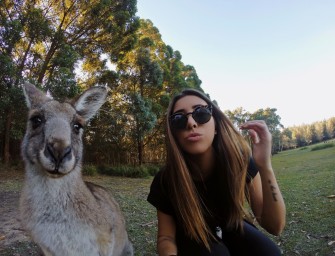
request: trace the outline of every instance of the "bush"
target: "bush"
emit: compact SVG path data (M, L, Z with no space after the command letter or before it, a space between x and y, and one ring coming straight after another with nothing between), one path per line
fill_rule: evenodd
M82 171L83 175L92 176L96 175L98 172L97 168L93 165L86 165L84 166Z
M121 165L123 166L116 166L111 168L111 174L115 176L121 176L130 177L134 176L131 174L134 173L133 168L135 167L127 166Z
M138 178L142 178L150 176L149 175L147 171L147 169L142 166L132 166L120 165L122 166L118 166L112 167L110 168L108 173L109 175L127 177Z
M97 168L97 170L99 174L110 175L109 173L110 171L110 167L106 165L99 165Z
M335 146L333 143L326 143L324 144L320 144L311 148L311 151L314 151L323 149L333 147Z
M124 165L114 166L110 166L102 165L98 166L98 173L100 174L112 176L132 177L133 178L145 178L150 176L154 176L159 170L161 168L157 165L149 164L144 164L146 165L136 166Z
M143 165L147 168L147 172L148 172L150 176L155 176L157 174L161 167L159 165L149 164L145 164L147 165Z

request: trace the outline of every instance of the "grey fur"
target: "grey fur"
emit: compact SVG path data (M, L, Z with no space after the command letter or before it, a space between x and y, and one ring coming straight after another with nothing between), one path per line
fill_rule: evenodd
M118 204L104 188L90 183L85 183L82 178L81 169L83 145L81 125L85 124L96 112L106 100L107 90L102 87L93 87L84 92L73 104L59 102L51 99L31 84L25 83L23 87L29 111L26 133L23 140L21 149L26 171L24 187L20 199L20 213L23 226L30 234L32 238L41 248L45 255L81 255L116 255L133 255L133 247L129 240L125 227L125 221Z

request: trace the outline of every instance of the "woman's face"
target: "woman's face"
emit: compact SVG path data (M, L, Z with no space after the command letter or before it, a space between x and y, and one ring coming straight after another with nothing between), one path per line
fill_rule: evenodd
M212 152L212 144L215 134L215 123L212 115L207 123L201 124L197 123L193 118L191 114L187 115L187 116L187 123L185 129L174 129L173 131L178 142L182 149L186 152L192 155L200 155ZM209 106L203 99L196 96L188 95L176 101L173 110L172 114L179 113L188 114L186 113L192 113L197 107L202 106Z

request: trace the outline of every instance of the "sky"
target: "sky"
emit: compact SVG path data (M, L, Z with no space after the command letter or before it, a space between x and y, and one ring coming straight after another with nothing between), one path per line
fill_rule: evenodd
M210 0L206 1L194 0L137 0L138 11L136 15L143 19L151 20L162 36L163 42L181 53L183 63L194 67L202 83L201 87L212 99L217 101L221 110L233 110L241 106L245 111L253 112L262 108L276 108L282 124L286 127L297 125L310 124L317 121L321 121L335 116L335 0L283 0L279 1L257 0Z

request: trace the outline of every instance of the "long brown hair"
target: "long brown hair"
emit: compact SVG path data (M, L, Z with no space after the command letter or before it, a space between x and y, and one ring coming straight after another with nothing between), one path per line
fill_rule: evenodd
M171 100L167 114L167 158L166 167L163 176L169 184L172 199L175 203L177 217L182 221L184 229L188 235L198 242L203 243L209 250L209 239L214 237L211 232L204 219L204 213L206 210L202 205L189 169L189 160L187 154L184 153L175 138L173 129L170 126L169 118L177 101L185 96L190 95L196 96L204 100L207 104L212 106L212 115L214 119L217 133L213 142L213 147L216 153L217 174L223 186L219 196L224 198L226 205L227 222L225 228L243 231L243 218L245 214L244 206L247 169L251 153L250 148L243 137L228 118L224 114L208 97L199 91L192 89L185 89Z

